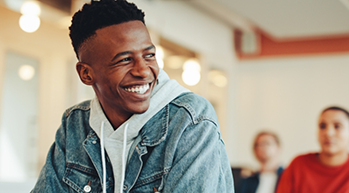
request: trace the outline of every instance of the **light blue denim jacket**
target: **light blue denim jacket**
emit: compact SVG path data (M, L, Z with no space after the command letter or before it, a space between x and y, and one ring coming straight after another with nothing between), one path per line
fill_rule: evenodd
M234 192L232 173L224 144L220 133L217 119L213 108L207 100L193 93L185 93L173 100L148 121L141 130L133 146L129 152L124 184L124 193L151 193L155 191L162 192L200 192L215 193ZM62 123L56 134L55 141L49 151L46 162L41 172L38 180L32 192L37 193L89 192L93 193L102 192L102 166L100 144L99 138L89 125L90 107L90 100L67 109L62 118ZM114 193L114 183L111 163L107 155L106 159L107 175L107 193Z

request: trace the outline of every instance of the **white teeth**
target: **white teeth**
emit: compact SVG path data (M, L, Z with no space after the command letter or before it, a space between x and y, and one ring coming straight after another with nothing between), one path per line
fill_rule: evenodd
M130 92L134 92L138 93L143 94L149 89L149 84L145 84L145 85L129 88L125 88L126 91Z

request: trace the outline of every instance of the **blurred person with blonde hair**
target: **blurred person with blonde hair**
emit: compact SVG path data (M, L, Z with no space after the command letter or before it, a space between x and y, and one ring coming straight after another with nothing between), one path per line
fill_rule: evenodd
M280 166L279 158L280 152L280 142L278 137L274 132L262 131L264 132L259 132L256 136L254 140L253 147L254 154L256 158L260 164L260 170L253 175L241 181L241 185L238 189L240 193L270 193L275 192L275 188L277 184L279 177L283 170Z
M291 162L289 166L282 175L280 181L277 191L277 193L342 193L349 192L349 161L348 156L349 134L349 112L343 108L334 106L324 109L321 113L318 122L318 139L321 149L319 153L310 153L298 156Z

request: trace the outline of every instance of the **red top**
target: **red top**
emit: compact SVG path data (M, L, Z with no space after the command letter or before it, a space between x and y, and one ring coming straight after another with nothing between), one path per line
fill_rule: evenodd
M318 159L318 153L308 153L310 154L301 155L297 157L290 163L289 167L285 170L281 176L277 189L277 193L349 193L349 158L344 164L337 166L327 166L321 163Z

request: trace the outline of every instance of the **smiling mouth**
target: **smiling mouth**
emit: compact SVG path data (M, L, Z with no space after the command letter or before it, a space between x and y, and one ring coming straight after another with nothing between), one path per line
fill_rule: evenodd
M129 92L135 93L142 94L146 93L149 89L150 85L149 87L150 84L148 82L147 84L134 86L125 88L123 89Z

